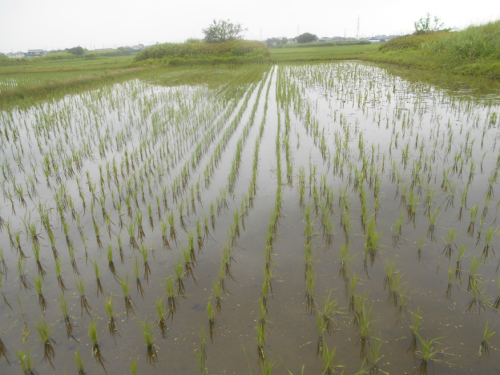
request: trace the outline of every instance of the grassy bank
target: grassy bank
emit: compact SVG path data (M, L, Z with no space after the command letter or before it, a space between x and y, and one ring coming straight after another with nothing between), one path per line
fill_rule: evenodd
M132 65L137 66L164 65L174 66L183 65L206 65L233 64L269 62L269 52L265 44L257 41L236 40L219 43L166 43L144 49L133 60Z
M363 56L371 52L376 51L378 47L375 45L342 45L326 46L305 48L298 45L293 47L270 49L270 55L272 62L314 61L331 60L338 60L359 59Z
M421 35L411 35L394 39L380 46L377 52L361 56L362 59L380 63L386 63L395 64L407 68L424 70L457 75L482 77L487 79L500 80L500 20L485 25L473 26L458 32L440 32Z

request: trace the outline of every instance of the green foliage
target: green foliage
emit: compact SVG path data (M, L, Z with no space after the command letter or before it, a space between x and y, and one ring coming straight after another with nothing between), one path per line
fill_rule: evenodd
M432 33L419 35L408 35L392 39L389 41L379 46L379 50L383 52L387 51L406 50L420 50L424 44L428 44L433 42L439 38L444 34L449 34L446 32L436 32Z
M266 61L269 57L269 52L265 44L257 41L243 41L238 40L218 43L166 43L144 49L139 54L135 56L134 61L138 65L167 64L173 66L177 65L196 64L211 64L226 63L231 64L241 62L259 62Z
M66 49L65 51L71 54L80 56L84 54L85 53L85 49L80 46L76 46L78 47L69 48L71 49Z
M425 17L420 18L420 20L414 23L415 31L414 33L418 35L423 34L439 31L443 30L444 23L440 22L440 20L437 16L431 17L430 13L427 13Z
M298 43L307 43L314 42L318 40L318 38L316 35L306 32L296 37L295 39L297 42Z
M208 43L219 43L229 41L237 40L243 38L243 33L248 30L244 28L241 24L237 23L233 23L228 20L220 20L218 21L214 20L212 24L210 24L208 28L202 30L205 36L204 41Z

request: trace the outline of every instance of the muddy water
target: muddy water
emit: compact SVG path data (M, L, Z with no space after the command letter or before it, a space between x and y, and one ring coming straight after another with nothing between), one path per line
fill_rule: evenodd
M1 218L11 221L10 233L20 232L21 246L27 257L25 268L31 282L38 270L23 220L34 223L40 236L41 261L47 273L42 286L48 309L42 314L35 289L27 290L20 286L17 249L10 247L6 226L0 233L7 270L2 279L6 302L0 302L0 328L10 364L1 358L0 374L18 374L20 367L15 350L31 350L38 373L76 373L73 355L79 348L88 374L105 373L92 357L88 326L95 317L99 331L98 340L108 373L124 374L135 357L139 374L198 373L195 351L200 346L199 331L205 327L208 373L258 373L257 328L265 262L266 232L275 202L277 183L276 140L279 120L281 172L286 172L285 135L289 140L293 177L283 186L282 208L273 249L274 275L268 305L267 339L264 350L269 363L275 362L273 373L323 373L323 359L317 355L317 314L306 310L304 210L309 203L315 216L312 243L317 280L313 295L319 311L328 295L339 303L335 333L323 333L325 346L337 349L333 364L344 366L347 373L356 373L363 364L359 329L353 327L354 313L349 311L349 296L340 272L340 248L348 241L352 260L348 276L359 275L356 294L367 293L367 305L372 307L369 344L381 343L377 361L369 359L381 372L412 373L420 366L420 353L408 351L412 339L411 314L420 308L422 318L419 333L422 338L438 338L438 353L428 366L443 374L498 373L497 334L490 341L490 358L477 356L486 322L494 332L499 330L498 316L492 306L498 294L498 260L491 251L487 259L482 257L487 230L496 229L498 186L494 181L479 240L478 232L489 184L497 168L498 105L475 102L423 84L410 83L373 66L350 62L342 63L275 67L273 71L259 71L263 81L256 84L239 81L240 90L227 102L220 94L221 87L155 85L150 82L133 81L26 110L2 114L2 132L4 167ZM196 219L209 216L212 202L216 212L200 250L195 239L195 270L184 279L185 293L168 324L165 338L154 324L157 363L147 363L146 345L137 322L156 322L156 299L165 295L165 275L174 276L174 266L188 246L188 231L196 232ZM361 202L354 171L363 167L363 156L368 170L364 183L369 216L374 215L375 198L369 175L371 167L380 178L379 207L376 217L377 231L383 231L373 262L364 262L365 232L361 224ZM133 220L126 214L127 179L135 190L143 177L144 201L139 190L137 207L132 194L132 210L141 209L151 272L148 281L143 279L144 267L141 252L130 248L126 225ZM64 272L74 339L68 338L58 303L61 290L58 286L50 243L35 206L46 202ZM214 282L219 282L223 245L227 240L235 209L239 214L239 236L231 251L230 274L223 279L226 287L210 338L207 303L214 303ZM82 225L87 245L86 252L70 208L65 213L80 275L74 274L53 193L64 181ZM331 217L335 231L331 245L326 243L321 222L322 176L334 195ZM97 296L95 275L90 260L98 261L104 293L113 296L118 331L114 338L109 334L103 296ZM388 290L384 285L386 261L394 261L402 281L402 307L388 304ZM43 318L54 327L55 370L44 358L35 324ZM118 276L132 276L131 294L136 313L126 313L122 288L110 271L105 253L110 242ZM71 147L90 152L80 169L74 168L84 194L85 212L74 175L64 174L59 156L71 156ZM483 287L482 297L488 307L466 309L473 296L467 289L472 258L484 262L475 277ZM91 212L92 196L87 185L86 170L96 187L97 200L102 195L112 223L110 236L98 200L94 204L94 219L101 230L104 250L98 249ZM423 164L413 191L420 198L415 215L410 217L401 195L405 182L412 183L412 169L418 160ZM226 205L217 209L244 129L249 129L242 147L233 193L226 192ZM119 171L126 152L134 155L134 168L108 180L105 163L115 160ZM173 211L178 242L168 237L171 249L162 247L161 222ZM339 186L350 196L350 234L347 239L341 221ZM440 207L433 239L428 233L426 190L436 188L430 210ZM256 140L259 146L255 199L246 205L244 197L250 187ZM62 180L52 171L48 188L42 159L52 150ZM208 131L219 124L218 131L205 144L197 165L190 164L192 153ZM76 281L83 279L92 317L81 311ZM173 198L172 185L187 164L186 189ZM209 184L204 171L218 145L224 146L221 158L211 170ZM443 254L446 236L450 228L456 228L450 260ZM461 263L462 279L454 277L459 245L468 245ZM133 265L137 254L144 296L137 292ZM400 236L395 240L390 232L402 210L404 217ZM301 166L306 172L306 190L301 203L298 177ZM469 237L470 207L479 206L474 233ZM35 173L37 195L27 196L26 181ZM111 190L117 203L121 194L123 229L119 229L119 214L112 201ZM187 199L188 212L183 208L185 230L180 226L179 203ZM22 184L26 206L22 206L13 189ZM162 184L167 187L168 210L163 209ZM462 192L468 185L468 195L459 218ZM124 260L120 262L117 235L122 237ZM451 294L447 295L449 267L453 267ZM104 140L106 156L99 156L99 140ZM475 161L476 169L468 184L471 160ZM148 204L152 204L153 227L149 225ZM99 164L103 167L104 184L101 190ZM23 327L32 332L23 344ZM156 195L161 200L160 219L157 212ZM443 169L449 169L447 180L443 187ZM313 194L315 186L319 193L317 208ZM334 165L337 152L344 166ZM497 248L499 239L493 237L490 247ZM9 190L13 197L15 214L8 198ZM457 170L453 170L455 155L459 155ZM195 200L191 202L190 187L195 189ZM402 155L408 144L406 167ZM423 235L423 246L419 255L418 242ZM196 182L200 182L200 200L196 192ZM152 178L150 197L147 177ZM223 134L234 123L233 132ZM262 139L258 134L264 120ZM456 189L453 202L449 191ZM160 175L161 166L170 168ZM360 153L360 133L364 147ZM309 179L314 166L317 174Z

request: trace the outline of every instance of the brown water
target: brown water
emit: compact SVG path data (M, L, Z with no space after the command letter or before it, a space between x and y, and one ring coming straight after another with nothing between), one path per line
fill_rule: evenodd
M482 258L488 228L496 230L498 186L494 180L479 239L478 232L489 184L497 170L498 106L427 85L410 83L373 66L352 62L242 69L227 85L171 85L166 77L148 81L136 80L22 110L1 113L3 167L1 218L10 221L10 233L19 232L31 284L38 271L25 223L32 222L40 235L41 262L46 272L42 291L48 307L43 315L35 289L24 290L17 269L19 251L10 245L5 224L0 236L7 271L3 276L3 293L8 304L0 302L0 331L10 364L0 359L0 374L18 374L20 367L15 350L31 349L38 373L77 373L72 355L79 348L88 374L105 373L92 356L88 327L94 317L98 320L98 340L108 374L128 373L128 366L136 357L139 374L198 373L195 351L201 344L198 335L203 325L206 334L207 368L209 373L258 373L257 329L265 263L266 233L278 190L276 142L279 129L282 201L272 254L274 274L268 305L267 335L263 351L277 374L323 373L323 360L317 353L317 313L307 310L305 276L305 209L310 203L314 220L311 252L315 255L315 304L320 311L326 296L338 301L337 331L323 334L325 346L337 350L333 362L354 375L362 365L360 331L353 326L354 312L350 312L344 279L339 273L341 261L340 248L348 241L340 221L339 186L350 196L350 269L347 276L360 275L355 294L368 293L367 306L373 307L368 341L372 346L381 341L378 362L368 362L385 373L414 373L420 364L420 341L415 354L408 350L412 340L411 314L419 308L422 318L419 333L422 338L438 338L437 354L428 368L442 374L499 373L498 334L490 339L490 358L478 356L486 321L492 331L499 331L498 316L493 306L498 294L498 260L490 248L488 259ZM196 232L196 219L209 217L209 235L204 235L200 251L195 237L194 278L185 274L185 291L163 337L157 324L153 326L158 361L151 366L146 360L146 346L138 322L156 322L156 299L165 295L165 275L174 276L174 266L188 244L188 231ZM375 214L374 175L380 177L379 210L376 216L376 229L383 232L373 262L364 262L366 232L362 228L360 189L355 187L355 170L363 167L363 155L367 169L364 185L369 218ZM207 303L215 304L214 282L219 282L222 254L235 210L239 210L239 235L231 251L230 275L223 278L226 286L210 340ZM57 282L50 242L37 209L39 203L46 204L62 265L74 339L68 338L59 305L60 288ZM86 251L69 207L64 213L80 276L74 273L54 195L63 182L75 205L87 244ZM141 252L130 248L126 225L135 220L127 215L126 197L130 195L132 211L141 210L151 273L149 281L142 279L144 268ZM394 259L403 284L397 292L406 292L397 307L388 302L388 289L384 287L385 263ZM100 266L102 287L108 296L112 293L118 329L114 338L109 334L103 294L98 297L93 264L94 258ZM486 288L481 294L488 307L466 309L473 295L467 289L472 258L483 262L475 279ZM43 317L54 327L54 370L44 358L36 324ZM112 247L117 276L132 276L131 294L136 315L126 312L122 288L109 269L106 254L108 242ZM327 245L322 226L323 175L326 187L333 190L333 242ZM407 181L409 197L414 161L423 165L412 190L419 199L415 216L409 216L400 195ZM162 247L161 223L173 211L177 243L168 236L171 249ZM259 146L255 199L240 211L251 182L256 140ZM435 189L431 210L441 207L431 240L425 189ZM87 171L97 191L93 217L102 233L103 250L98 249L91 212L92 195L87 184ZM76 280L83 280L92 318L81 310ZM241 155L231 194L227 184L240 140ZM450 260L443 253L448 228L456 228ZM469 245L461 262L462 278L454 277L459 245ZM137 292L133 264L137 253L144 296ZM470 207L479 205L474 233L469 237ZM403 211L401 236L393 238L390 230ZM104 206L111 219L111 236L102 214L99 197L106 197ZM190 208L183 211L186 231L181 227L178 208L181 198ZM120 167L126 151L134 156L134 168ZM301 166L305 172L305 194L301 203L299 188ZM175 178L186 183L173 199L172 189ZM111 191L117 202L122 200L122 230L117 209L113 206ZM286 136L290 145L288 155L293 172L287 180ZM26 207L16 196L14 187L22 185ZM225 189L228 203L217 211L217 198L221 199ZM167 187L168 211L163 208L162 185ZM48 186L44 171L44 156L51 167ZM461 195L468 184L467 198L460 217ZM451 295L447 295L449 267L453 268ZM118 232L123 242L123 263L118 252ZM84 195L85 211L78 193L77 175ZM216 209L213 228L209 215L212 202ZM199 144L201 152L194 165L191 158ZM477 167L468 185L471 160ZM153 228L149 223L148 204L152 205ZM115 180L112 171L113 158L119 171ZM25 324L31 335L22 343ZM401 155L408 144L406 168ZM26 192L34 180L36 195ZM312 193L316 186L319 194L317 206ZM77 169L78 150L83 155L81 166ZM139 189L137 209L132 190ZM424 244L419 257L418 242L422 235ZM443 169L449 169L448 178L443 185ZM212 164L212 155L217 151L221 158ZM499 240L493 237L490 246L496 249ZM102 166L103 186L102 190L98 165ZM155 196L160 197L160 220ZM107 176L106 163L110 163L111 179ZM71 156L74 175L67 168ZM456 188L453 204L449 193ZM140 188L143 175L144 202ZM454 171L454 157L460 158ZM258 134L264 120L262 138ZM364 147L360 153L360 133ZM314 167L317 175L309 179Z

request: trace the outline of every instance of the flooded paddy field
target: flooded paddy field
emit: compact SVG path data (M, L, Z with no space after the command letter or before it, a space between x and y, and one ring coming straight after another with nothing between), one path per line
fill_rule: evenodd
M498 95L478 97L469 91L449 91L422 83L411 83L376 66L357 62L214 68L205 77L202 69L160 71L151 78L136 79L22 108L13 107L0 113L1 171L0 230L0 374L85 374L253 374L372 374L379 373L496 374L500 371L498 310L500 306L499 241L500 230L498 172L500 167Z

